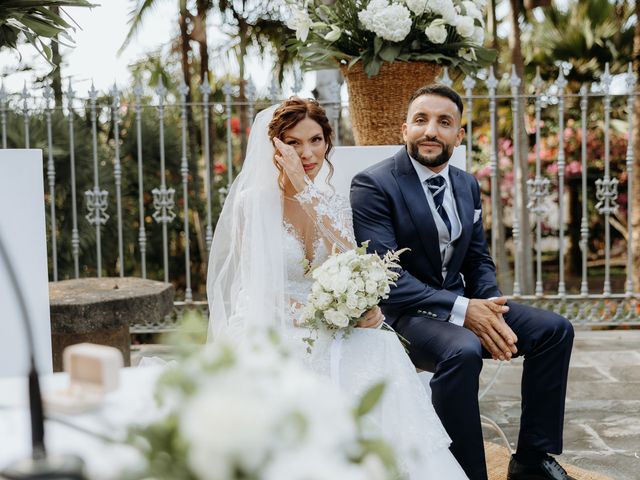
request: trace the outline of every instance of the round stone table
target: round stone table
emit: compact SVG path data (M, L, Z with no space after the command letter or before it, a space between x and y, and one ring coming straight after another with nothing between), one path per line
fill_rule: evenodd
M62 371L62 351L69 345L86 342L112 346L118 348L123 354L125 365L130 365L130 339L129 326L150 319L161 319L172 312L174 292L172 285L161 282L132 277L118 278L86 278L49 283L53 367L54 371Z

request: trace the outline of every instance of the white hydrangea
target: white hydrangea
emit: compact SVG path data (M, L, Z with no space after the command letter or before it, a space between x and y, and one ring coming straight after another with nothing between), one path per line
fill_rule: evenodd
M386 0L374 0L370 2L365 10L359 12L358 17L365 29L388 41L399 42L405 39L409 33L412 25L411 12L403 5L396 3L389 4Z
M472 36L471 37L471 41L476 44L479 45L483 45L484 43L485 33L484 28L476 26L475 28L474 26L474 32Z
M405 0L405 3L410 10L416 15L421 15L427 11L429 0Z
M291 12L291 16L288 18L286 23L288 28L295 31L297 39L304 42L307 38L312 24L312 22L306 9L293 8Z
M476 5L473 1L469 0L463 0L462 4L465 10L467 16L469 16L482 22L483 20L483 15L480 9Z
M243 389L241 378L236 378L237 383L232 390L216 389L206 390L195 396L184 409L180 424L184 437L189 439L190 445L188 461L198 477L213 480L225 480L232 477L233 464L239 464L250 470L256 470L266 459L269 450L264 447L270 443L274 420L279 418L278 414L270 409L276 406L255 395L247 395L237 391Z
M447 37L447 31L442 19L437 19L432 22L425 30L425 34L430 41L435 44L440 44L444 43Z
M198 389L194 395L184 400L179 412L179 428L182 438L188 442L188 463L197 478L212 480L230 480L239 469L252 475L261 472L259 477L267 480L281 478L300 480L323 480L329 478L356 480L367 480L372 466L353 464L348 457L357 442L358 428L352 415L353 406L329 379L314 375L290 358L285 357L273 346L260 348L242 345L237 348L234 364L213 374L201 372L197 379ZM207 360L216 361L215 355Z
M428 4L428 8L431 13L438 15L440 15L445 22L450 25L455 26L455 22L457 13L452 0L430 0Z
M460 15L456 17L455 26L457 31L462 37L467 38L471 37L474 33L474 27L475 27L473 18L466 16Z

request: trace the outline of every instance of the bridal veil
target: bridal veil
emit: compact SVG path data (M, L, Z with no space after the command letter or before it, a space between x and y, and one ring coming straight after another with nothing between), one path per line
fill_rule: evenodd
M286 312L288 301L285 297L286 270L284 257L282 220L283 216L283 206L281 192L277 183L278 171L273 162L274 148L268 136L268 126L277 107L273 106L257 114L250 133L245 160L241 172L232 184L218 221L210 250L207 286L210 316L209 325L209 340L226 337L239 341L250 335L260 327L283 327L287 321Z

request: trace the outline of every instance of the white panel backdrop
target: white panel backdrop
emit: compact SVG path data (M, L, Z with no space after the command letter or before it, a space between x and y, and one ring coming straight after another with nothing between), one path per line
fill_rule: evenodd
M331 182L337 192L348 198L352 178L357 173L372 165L392 156L403 146L399 145L385 145L382 146L335 147L332 152L330 158L335 168L335 172ZM466 148L463 144L462 146L456 147L450 160L450 164L466 171L465 158L466 160ZM328 173L327 169L324 173Z
M47 254L42 150L0 150L0 233L8 250L24 293L31 318L35 336L37 365L41 373L50 373L52 369L48 283ZM26 337L17 301L9 280L6 265L0 261L0 377L26 374L28 369L28 354Z

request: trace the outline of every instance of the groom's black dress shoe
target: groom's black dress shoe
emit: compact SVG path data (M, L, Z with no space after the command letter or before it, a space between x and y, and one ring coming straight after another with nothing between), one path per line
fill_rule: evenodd
M562 466L551 456L546 455L541 461L533 465L529 465L521 463L512 456L509 463L507 480L577 480L573 477L569 476Z

